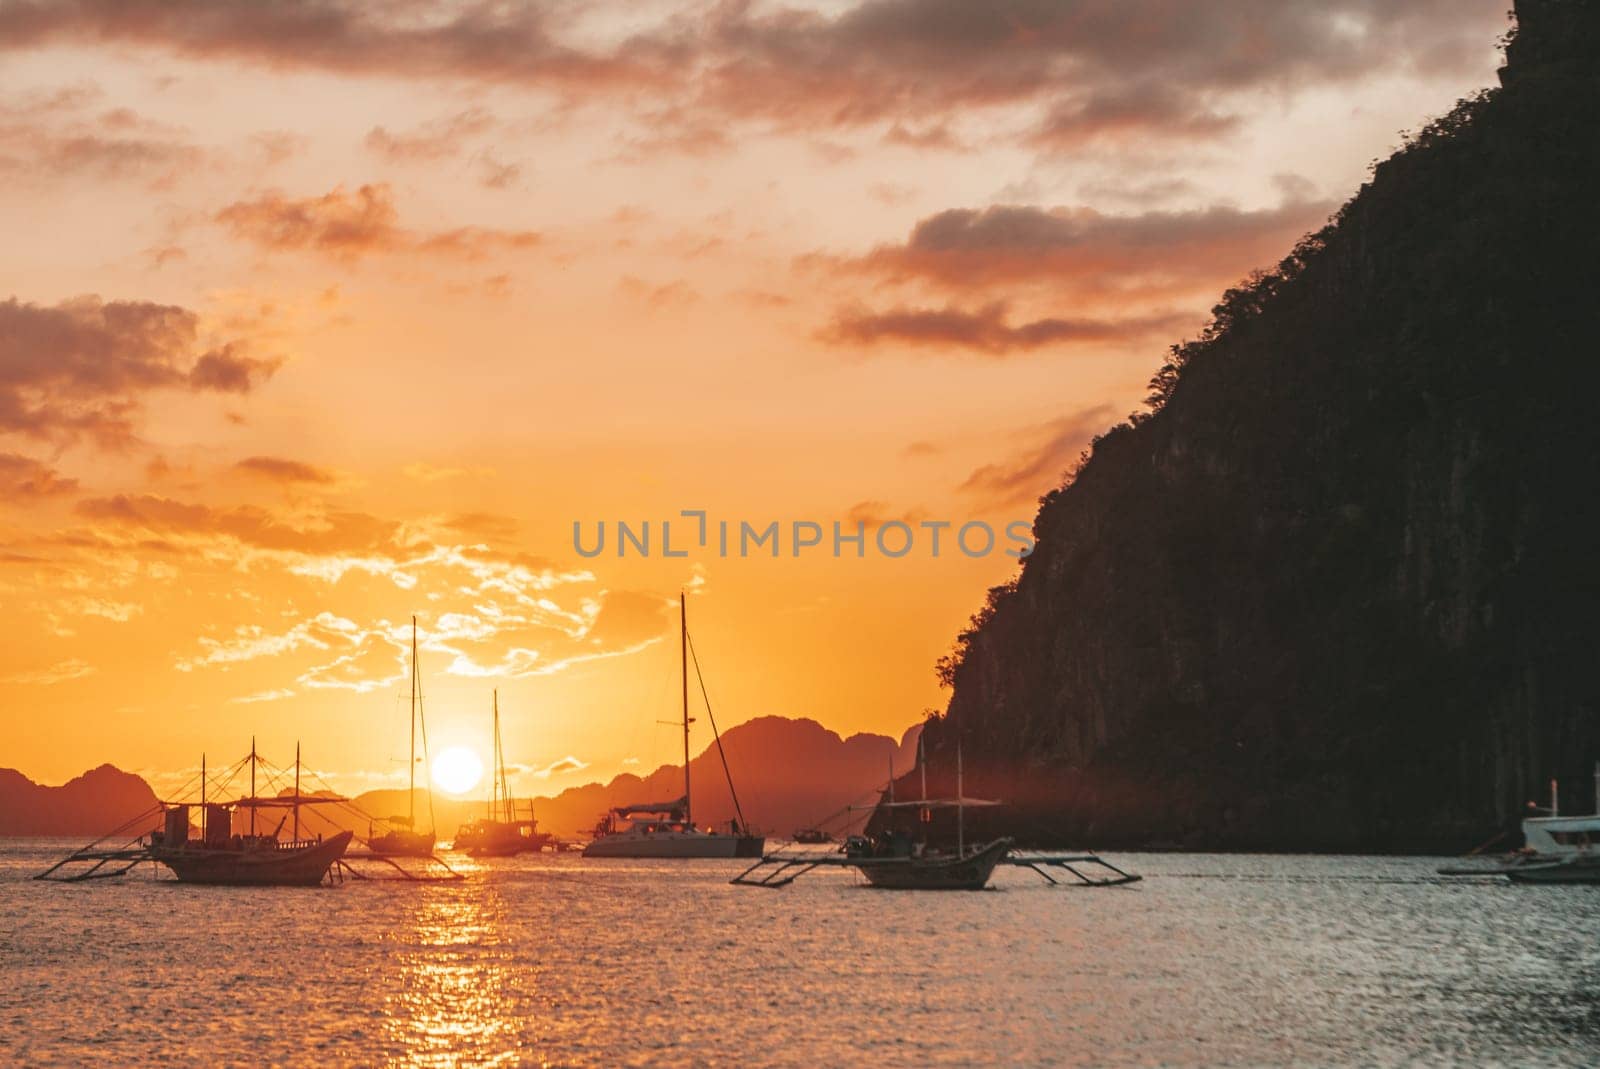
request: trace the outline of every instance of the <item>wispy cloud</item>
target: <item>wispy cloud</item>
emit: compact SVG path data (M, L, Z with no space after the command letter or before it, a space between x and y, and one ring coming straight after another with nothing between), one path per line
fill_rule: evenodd
M6 677L5 681L13 684L48 686L83 678L96 672L96 668L80 659L73 658L65 660L44 668L16 673Z
M478 260L494 252L524 250L541 243L539 232L467 226L433 230L417 230L402 226L390 186L370 183L351 192L341 187L319 196L291 197L275 190L227 205L214 218L235 237L270 252L304 251L346 261L377 254L413 253Z

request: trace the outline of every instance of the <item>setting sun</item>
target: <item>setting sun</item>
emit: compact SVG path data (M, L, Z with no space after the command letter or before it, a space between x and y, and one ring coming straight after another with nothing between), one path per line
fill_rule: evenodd
M444 750L433 761L431 767L431 778L434 785L446 792L459 795L471 790L481 781L483 770L482 761L475 752L466 747L456 746Z

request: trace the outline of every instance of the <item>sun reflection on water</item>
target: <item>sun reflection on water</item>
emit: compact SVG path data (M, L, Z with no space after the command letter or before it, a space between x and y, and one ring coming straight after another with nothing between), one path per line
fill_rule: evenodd
M514 1036L525 1024L514 1016L512 951L504 936L504 901L496 888L477 886L437 885L421 889L410 925L392 933L395 968L385 971L385 1025L393 1048L404 1052L390 1064L440 1068L461 1065L510 1065L519 1061Z

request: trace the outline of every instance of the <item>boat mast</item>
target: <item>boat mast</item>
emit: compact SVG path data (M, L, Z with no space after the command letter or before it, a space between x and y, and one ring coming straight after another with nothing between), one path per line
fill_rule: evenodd
M300 782L301 748L300 743L297 739L296 748L295 771L295 784L293 808L293 830L292 841L299 842L299 820L298 816L300 795Z
M409 814L408 830L415 833L415 771L416 721L418 689L417 666L418 662L417 649L417 617L412 615L410 718L409 788L408 792Z
M961 737L958 729L956 754L957 758L957 807L958 857L964 856L964 793Z
M693 828L690 780L690 749L689 732L690 718L688 714L688 679L686 599L685 593L680 589L680 664L682 680L682 720L684 763L684 822L688 827Z
M494 791L495 797L491 804L491 819L494 819L494 807L498 804L500 817L505 823L513 823L515 818L505 773L498 713L498 692L496 688L493 692L494 712L493 722L494 730L494 757L496 766Z
M927 801L925 753L923 745L923 731L919 731L917 749L917 762L920 774L921 791L921 801Z
M257 808L255 804L256 794L256 764L257 758L255 737L252 735L252 747L250 756L251 770L251 799L250 822L250 833L252 837L256 835L256 816Z
M209 814L206 806L207 788L206 757L203 752L202 757L201 811L202 835L202 841L209 841ZM1600 763L1597 763L1597 786L1600 786Z

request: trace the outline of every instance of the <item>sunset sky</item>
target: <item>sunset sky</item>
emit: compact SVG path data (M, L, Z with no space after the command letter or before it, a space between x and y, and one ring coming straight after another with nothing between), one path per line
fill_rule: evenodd
M255 736L281 764L301 739L309 763L351 792L405 779L408 621L418 615L431 747L487 748L490 694L497 686L518 791L542 793L677 759L676 596L682 588L720 726L771 713L897 735L943 699L932 666L1014 558L911 555L736 557L582 559L572 548L573 521L657 521L700 507L715 522L1022 521L1096 434L1138 408L1166 345L1198 330L1220 290L1280 257L1360 186L1369 165L1458 98L1493 82L1507 0L1060 0L868 0L856 3L299 3L0 0L0 604L0 764L53 784L106 760L166 783L201 757L232 762Z

